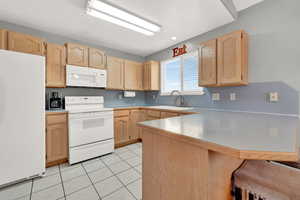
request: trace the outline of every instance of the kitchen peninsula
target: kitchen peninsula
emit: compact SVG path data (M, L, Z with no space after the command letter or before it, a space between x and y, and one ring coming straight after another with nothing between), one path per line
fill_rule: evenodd
M181 200L185 199L192 200L226 200L232 199L231 192L231 180L232 174L246 160L298 161L298 143L299 121L298 117L275 115L234 112L228 112L205 110L192 110L200 114L188 115L164 119L142 122L138 124L142 129L143 151L143 200Z

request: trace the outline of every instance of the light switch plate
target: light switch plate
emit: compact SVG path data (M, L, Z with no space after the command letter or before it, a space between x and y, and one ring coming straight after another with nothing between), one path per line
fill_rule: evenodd
M219 101L220 99L220 93L212 93L212 100L215 101Z

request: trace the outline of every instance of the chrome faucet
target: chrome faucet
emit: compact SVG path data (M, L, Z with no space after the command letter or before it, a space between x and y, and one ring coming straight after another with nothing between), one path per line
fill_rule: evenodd
M173 90L170 95L172 96L176 96L174 95L177 93L176 97L177 96L178 96L175 100L175 105L178 106L182 106L180 107L184 106L184 98L180 91L178 90ZM178 104L178 100L179 98L179 102Z

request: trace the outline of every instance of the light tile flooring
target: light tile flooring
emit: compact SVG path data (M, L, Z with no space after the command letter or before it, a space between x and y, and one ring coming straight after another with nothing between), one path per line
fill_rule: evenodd
M0 189L0 200L141 200L142 196L142 180L141 173L142 151L142 143L138 143L117 149L114 153L100 157L77 164L70 166L67 164L52 167L47 169L45 177L26 181L18 184Z

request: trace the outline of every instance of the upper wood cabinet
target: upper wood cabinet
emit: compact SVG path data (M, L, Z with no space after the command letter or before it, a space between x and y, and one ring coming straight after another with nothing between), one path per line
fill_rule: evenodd
M199 70L199 82L200 86L213 86L217 85L217 39L215 39L202 43L199 52L199 58L200 62L199 65L200 69Z
M243 31L238 31L231 33L218 38L218 57L217 61L218 65L218 83L221 85L244 85L248 83L247 77L248 49L248 35Z
M231 86L248 85L248 35L243 31L236 31L218 38L201 44L199 56L199 86L209 87L210 86L214 87L217 86Z
M124 60L115 57L107 56L107 89L116 89L123 90L124 88Z
M66 67L65 69L66 63L66 51L65 47L66 46L49 43L47 43L46 48L47 52L46 53L46 87L66 87Z
M40 55L44 56L44 40L33 36L15 32L9 31L8 32L8 47L7 49L9 50L26 53Z
M0 29L0 49L7 49L7 30L4 29Z
M47 166L55 165L59 163L66 162L68 158L68 133L67 114L65 113L60 113L56 114L51 113L46 115L46 158Z
M93 48L89 48L89 67L91 67L99 69L106 69L106 57L105 52L98 49Z
M149 61L144 63L144 73L143 77L144 81L143 82L143 86L144 90L160 90L160 67L159 62L153 61Z
M89 48L86 46L81 45L72 43L66 43L67 53L67 64L79 66L89 66Z
M125 60L124 63L124 84L125 90L143 90L143 79L142 81L143 75L143 64L138 62L127 60Z

